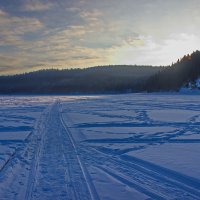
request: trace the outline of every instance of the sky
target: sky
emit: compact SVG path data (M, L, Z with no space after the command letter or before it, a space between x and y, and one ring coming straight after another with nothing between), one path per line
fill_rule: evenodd
M169 65L184 55L200 49L200 0L94 0L0 0L0 74L15 74L49 68L77 68L90 67L100 65L128 64L147 65Z

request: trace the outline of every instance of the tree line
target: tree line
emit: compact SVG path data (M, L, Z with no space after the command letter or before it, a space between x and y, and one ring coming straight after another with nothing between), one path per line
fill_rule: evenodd
M99 66L90 68L82 69L68 69L60 70L54 69L42 70L34 72L11 76L0 76L0 93L3 94L68 94L91 93L105 93L128 92L137 92L141 84L145 81L151 76L160 70L160 67L144 66L137 66L119 65L114 66Z
M42 70L34 72L8 76L0 76L0 94L70 94L113 93L138 92L149 92L172 91L179 91L181 87L186 87L190 84L195 82L196 79L200 77L200 51L196 51L191 54L186 55L170 66L164 67L128 65L120 65L100 66L83 69L65 69L61 70L55 69Z
M184 56L175 63L170 66L164 68L160 71L155 74L148 79L143 86L143 90L148 92L163 91L179 91L181 87L188 87L189 83L194 83L200 76L200 51L196 51L191 54L189 56L189 54Z

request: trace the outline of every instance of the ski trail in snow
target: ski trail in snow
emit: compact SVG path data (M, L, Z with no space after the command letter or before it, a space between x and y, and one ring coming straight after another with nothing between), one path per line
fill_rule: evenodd
M66 126L62 118L59 102L55 102L47 108L38 122L37 126L33 132L28 137L25 143L13 154L0 171L0 199L15 199L19 200L26 199L35 199L42 200L49 199L90 200L99 199L88 172L81 160L75 143Z
M4 200L11 199L26 199L26 193L28 187L29 189L33 180L30 179L30 176L34 170L33 163L35 155L37 155L38 146L39 146L41 140L42 134L46 124L47 118L49 111L51 108L51 106L48 106L41 115L35 126L33 131L29 134L24 143L18 148L16 150L13 155L12 155L1 169L0 172L0 199L6 199Z
M128 186L128 187L132 187L154 199L192 199L190 200L196 199L200 199L199 183L194 180L191 184L191 180L185 178L179 175L178 173L174 172L174 174L168 170L161 169L155 166L151 166L145 162L133 160L125 159L123 156L121 159L118 157L105 154L98 151L93 148L88 148L84 146L82 150L83 152L83 157L87 160L88 164L100 169L122 183Z
M78 153L74 142L68 131L64 125L62 118L60 114L59 104L57 101L52 108L49 115L47 126L44 131L39 155L37 158L37 167L35 175L35 179L33 187L29 195L31 199L72 199L83 200L96 199L93 194L94 187L91 186L92 184L90 180L89 176L78 155Z
M95 187L92 182L91 178L87 169L83 163L82 163L80 158L79 155L78 150L76 146L77 146L73 138L69 129L65 123L62 116L62 112L61 105L59 111L60 115L62 124L65 129L69 139L70 139L71 143L73 146L74 151L76 154L77 159L81 169L83 175L87 185L88 191L89 189L90 196L92 200L98 200L99 198L99 197L96 191Z

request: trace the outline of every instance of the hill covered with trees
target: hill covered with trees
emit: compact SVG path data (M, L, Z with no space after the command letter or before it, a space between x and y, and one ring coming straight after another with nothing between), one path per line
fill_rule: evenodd
M156 73L163 68L159 67L145 66L137 66L118 65L114 66L101 66L83 69L75 69L53 70L55 69L44 70L28 73L18 75L8 76L0 76L0 93L3 94L67 94L90 93L104 93L127 92L136 92L140 90L142 85L148 78Z
M170 66L164 67L142 66L130 66L126 65L106 66L101 66L83 69L68 69L58 70L54 69L42 70L34 72L10 76L0 76L0 94L83 94L114 93L137 92L153 92L174 91L178 91L183 87L195 88L196 87L200 89L200 51L195 51L190 55L186 55Z
M168 67L163 68L163 69L152 76L144 83L143 88L144 91L152 92L165 91L178 91L183 87L190 87L191 85L195 86L196 79L197 80L200 76L200 51L196 51L189 55L189 54L180 59L175 63Z

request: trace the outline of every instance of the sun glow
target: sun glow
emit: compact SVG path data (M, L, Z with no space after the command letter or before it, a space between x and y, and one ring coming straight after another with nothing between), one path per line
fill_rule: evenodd
M193 35L185 34L181 33L183 34L176 35L172 35L162 41L157 41L150 37L146 38L143 39L141 45L137 45L125 44L120 47L114 49L113 53L111 57L111 62L114 63L124 64L131 65L137 64L142 65L169 65L173 62L176 62L178 58L182 57L184 55L191 53L196 50L199 49L200 40L197 36Z

